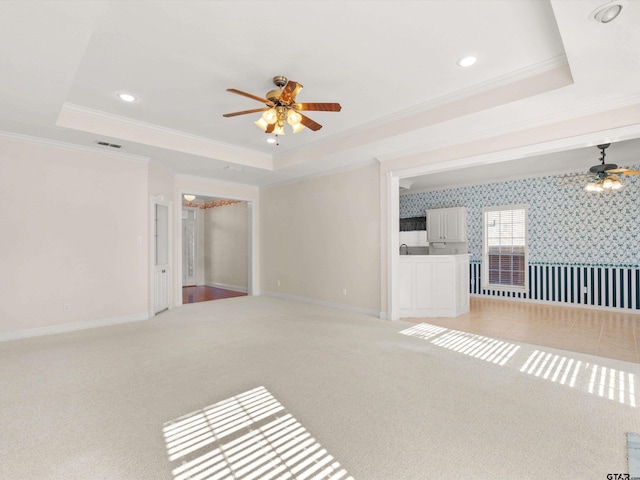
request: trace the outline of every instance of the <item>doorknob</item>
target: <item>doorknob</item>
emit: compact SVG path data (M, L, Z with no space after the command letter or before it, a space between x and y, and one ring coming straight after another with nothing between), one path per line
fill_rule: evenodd
M165 273L165 269L164 270L163 268L162 273Z

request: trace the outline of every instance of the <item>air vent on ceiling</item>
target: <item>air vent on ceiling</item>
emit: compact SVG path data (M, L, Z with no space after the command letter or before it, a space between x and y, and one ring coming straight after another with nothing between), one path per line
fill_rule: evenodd
M95 142L99 145L106 146L114 148L120 148L123 146L119 145L110 143L102 141L97 141Z

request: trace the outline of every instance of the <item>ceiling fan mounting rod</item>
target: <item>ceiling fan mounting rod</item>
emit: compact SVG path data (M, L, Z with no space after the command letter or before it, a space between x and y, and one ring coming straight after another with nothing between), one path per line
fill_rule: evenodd
M286 84L287 84L288 80L285 76L278 75L280 76L275 76L273 79L273 83L278 87L282 89Z
M602 165L606 164L605 163L605 159L606 155L605 151L610 145L610 143L606 143L608 144L602 144L597 146L601 151L601 155L600 160Z

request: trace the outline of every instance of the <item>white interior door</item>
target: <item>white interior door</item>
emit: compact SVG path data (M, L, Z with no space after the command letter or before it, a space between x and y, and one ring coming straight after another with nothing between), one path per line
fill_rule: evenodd
M197 285L197 223L196 210L188 209L184 209L182 223L182 269L183 275L182 282L182 286L193 286Z
M170 300L170 273L169 250L169 206L156 203L154 207L154 314L169 308Z

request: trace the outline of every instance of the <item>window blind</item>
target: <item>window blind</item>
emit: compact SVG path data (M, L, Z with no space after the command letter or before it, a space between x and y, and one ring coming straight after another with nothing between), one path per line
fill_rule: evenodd
M522 208L510 208L506 207L502 209L494 209L484 212L485 228L485 237L484 260L487 266L487 273L488 286L510 286L524 288L526 280L526 210Z

